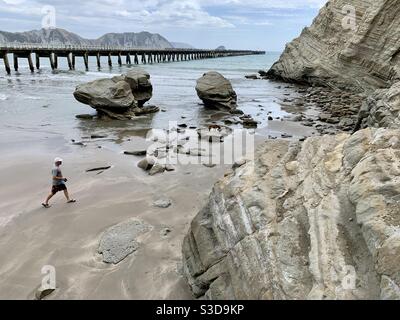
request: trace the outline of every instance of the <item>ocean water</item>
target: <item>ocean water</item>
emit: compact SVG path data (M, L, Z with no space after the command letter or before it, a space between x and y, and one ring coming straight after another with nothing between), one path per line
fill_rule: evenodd
M261 69L266 70L279 58L279 53L269 53L265 55L246 56L148 65L139 65L150 73L154 89L153 99L148 103L158 106L166 111L149 116L145 119L129 121L97 121L76 119L76 115L86 113L96 114L93 109L76 101L73 96L74 89L79 84L100 78L109 77L126 72L131 67L125 66L119 67L115 59L113 69L108 67L106 59L102 60L103 68L98 71L94 57L90 58L90 71L84 72L83 61L77 60L76 71L67 71L66 59L59 58L59 71L51 71L47 58L42 60L42 69L31 74L25 61L21 58L19 72L7 75L0 61L0 128L1 132L0 143L9 143L20 140L48 138L52 136L62 135L67 139L77 139L88 134L105 134L119 138L122 131L155 128L168 128L170 120L198 127L218 119L216 112L205 110L195 91L196 80L206 72L212 70L218 71L230 80L238 95L240 109L252 116L261 123L260 127L268 126L269 111L275 117L283 117L288 114L282 109L276 96L283 93L277 89L276 83L264 80L245 80L245 75L255 73ZM260 112L261 105L264 110Z

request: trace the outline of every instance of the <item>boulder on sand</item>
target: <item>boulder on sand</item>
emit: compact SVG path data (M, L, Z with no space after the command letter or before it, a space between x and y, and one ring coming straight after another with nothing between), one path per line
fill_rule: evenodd
M80 85L76 89L73 96L80 102L88 105L97 110L100 116L106 116L113 119L130 119L135 116L157 112L160 110L154 106L145 107L144 104L151 99L153 88L150 79L150 75L144 70L140 68L136 68L123 75L114 77L110 79L101 79Z
M229 80L224 77L218 72L206 72L197 82L196 90L199 97L203 102L206 108L220 109L227 110L233 110L237 108L237 95L232 86Z
M119 79L101 79L80 85L77 87L74 93L74 97L80 102L89 105L95 109L107 109L118 113L125 112L129 109L138 105L128 83L124 81L119 81Z

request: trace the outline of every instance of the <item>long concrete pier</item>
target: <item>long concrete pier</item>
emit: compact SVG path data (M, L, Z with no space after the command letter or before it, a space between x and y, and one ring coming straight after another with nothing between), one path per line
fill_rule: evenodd
M121 66L124 64L131 65L161 63L216 58L249 55L256 55L265 54L265 51L237 50L214 50L192 49L143 49L120 47L108 47L104 46L100 47L92 46L62 46L25 44L0 45L0 59L3 59L6 72L11 75L10 55L12 57L14 70L18 71L19 67L18 63L20 59L27 59L30 71L35 73L35 68L40 70L41 64L40 58L48 58L50 66L54 70L58 69L60 57L66 59L69 70L75 70L76 64L76 59L79 58L83 60L86 70L89 70L89 58L93 56L96 60L97 68L101 69L101 57L107 57L108 66L112 68L113 62L112 57L117 57L118 65Z

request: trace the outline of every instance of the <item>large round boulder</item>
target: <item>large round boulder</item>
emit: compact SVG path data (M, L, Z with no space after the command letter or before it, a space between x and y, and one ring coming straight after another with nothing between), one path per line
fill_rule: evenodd
M77 87L74 93L74 97L80 102L89 105L93 108L99 110L107 110L118 113L126 112L129 109L137 106L137 102L132 92L129 84L125 81L121 81L118 79L101 79L80 85Z
M199 97L203 102L206 108L220 109L224 109L233 110L237 108L237 95L232 86L229 80L224 77L218 72L206 72L197 82L196 90Z

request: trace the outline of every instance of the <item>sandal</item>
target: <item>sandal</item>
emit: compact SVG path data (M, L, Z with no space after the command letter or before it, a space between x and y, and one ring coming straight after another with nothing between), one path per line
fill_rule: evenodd
M76 203L77 201L73 199L67 202L67 203L71 204L72 203Z
M47 209L51 207L49 204L42 203L42 206Z

